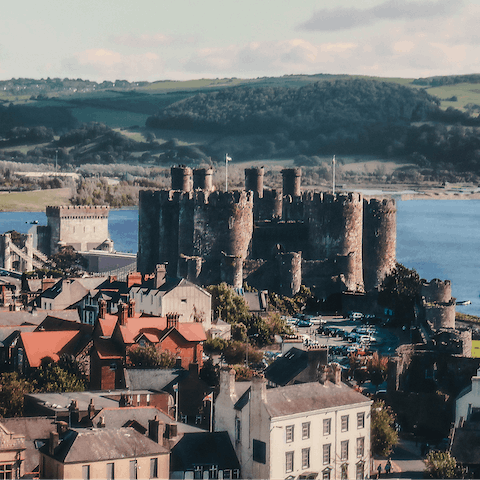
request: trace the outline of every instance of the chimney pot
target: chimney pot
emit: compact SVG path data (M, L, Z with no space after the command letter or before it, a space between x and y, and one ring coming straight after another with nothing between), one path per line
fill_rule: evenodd
M55 453L55 448L58 446L59 442L59 434L56 432L50 432L49 452L49 453L52 457Z

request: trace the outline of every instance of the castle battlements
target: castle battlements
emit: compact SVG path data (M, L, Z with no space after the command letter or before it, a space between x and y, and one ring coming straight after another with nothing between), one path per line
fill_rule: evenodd
M110 207L108 206L46 206L46 213L47 217L77 218L103 217L108 218L109 211Z
M242 263L246 260L266 260L274 265L273 269L259 262L258 271L278 283L277 287L293 295L302 283L312 286L323 295L338 288L357 291L377 288L385 277L395 266L396 231L395 202L389 199L365 199L361 193L353 192L332 194L325 192L301 191L301 168L283 169L283 191L264 189L263 182L266 170L262 167L245 169L245 189L226 192L215 191L207 181L206 187L193 190L191 180L197 174L187 167L174 167L172 171L172 190L140 191L139 224L139 270L148 274L156 263L168 263L175 273L181 255L202 258L199 280L204 283L215 283L227 278L240 285ZM329 268L321 274L312 266L307 268L308 276L303 275L301 263L320 261ZM288 267L274 258L278 252L289 252ZM211 177L211 169L203 169L198 178ZM234 262L226 261L230 256L243 260Z

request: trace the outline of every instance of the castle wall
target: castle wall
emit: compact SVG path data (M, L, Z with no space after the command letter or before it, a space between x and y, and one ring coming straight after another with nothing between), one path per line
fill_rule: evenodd
M455 302L449 302L451 303L439 304L440 303L427 304L424 306L425 310L425 317L427 321L432 325L434 330L438 330L442 328L455 328Z
M362 251L363 229L363 200L361 195L356 193L344 194L317 194L307 193L304 197L308 214L309 228L309 242L308 259L320 259L333 258L337 255L344 256L352 254L351 268L348 272L343 272L349 285L356 285L356 289L363 290Z
M371 199L364 201L363 247L363 274L366 290L370 290L378 288L382 283L385 277L395 268L396 258L396 210L395 201L391 199Z
M70 245L79 251L84 251L94 249L102 243L109 237L108 228L108 220L109 206L65 206L55 207L49 206L46 210L48 226L50 227L50 252L55 253L59 250L59 245Z
M451 282L448 280L442 281L438 279L434 279L429 282L423 282L421 286L421 295L427 303L439 302L446 303L450 302L452 295Z
M159 261L160 224L159 199L161 192L156 192L144 190L139 190L139 217L138 240L138 255L137 260L138 270L143 273L152 273L158 263L163 263Z
M282 253L277 256L279 287L279 293L290 298L299 292L302 281L302 257L301 252L289 252L287 253Z

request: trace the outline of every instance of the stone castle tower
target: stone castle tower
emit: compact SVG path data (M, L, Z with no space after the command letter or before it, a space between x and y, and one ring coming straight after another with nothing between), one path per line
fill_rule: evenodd
M311 287L317 294L325 297L335 292L372 290L378 287L383 279L395 266L396 227L395 204L393 200L367 200L357 193L327 194L301 191L301 169L283 169L283 191L264 189L264 167L245 169L245 190L225 193L213 191L211 169L192 170L187 167L173 167L172 172L172 191L141 191L139 203L139 235L138 268L143 273L151 273L156 263L167 263L170 274L187 274L205 285L224 281L240 288L244 279L252 285L292 295L297 292L301 283Z

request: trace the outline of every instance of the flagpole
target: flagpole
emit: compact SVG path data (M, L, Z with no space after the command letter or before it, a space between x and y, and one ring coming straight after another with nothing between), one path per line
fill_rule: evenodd
M229 191L228 190L228 153L226 153L225 156L225 192Z
M335 155L334 155L332 160L333 174L333 185L332 192L334 196L335 194L335 162Z
M212 391L212 398L210 400L210 432L213 432L213 395L214 395Z

